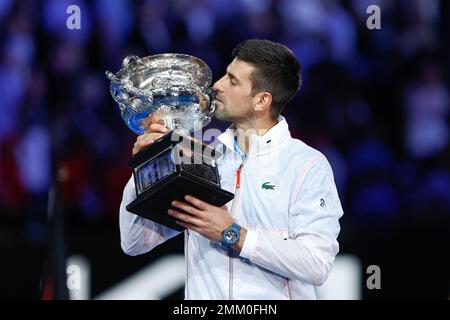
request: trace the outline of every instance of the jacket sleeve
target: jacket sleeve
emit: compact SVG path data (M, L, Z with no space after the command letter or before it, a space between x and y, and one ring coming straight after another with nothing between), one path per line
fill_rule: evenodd
M120 226L121 246L123 251L127 254L133 256L146 253L165 241L179 234L180 232L151 221L136 215L126 210L126 206L136 198L136 195L133 176L130 178L124 189L122 201L120 207Z
M327 160L324 158L317 161L298 183L302 183L298 193L292 195L293 199L289 208L289 237L282 237L279 233L248 230L240 256L250 260L251 262L290 279L298 279L314 285L324 284L339 249L337 238L340 231L339 219L343 213L337 192L331 168Z

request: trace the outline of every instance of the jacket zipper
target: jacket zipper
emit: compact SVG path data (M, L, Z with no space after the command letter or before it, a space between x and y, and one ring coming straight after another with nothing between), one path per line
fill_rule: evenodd
M186 243L185 253L186 257L185 256L186 262L186 274L185 293L185 299L187 299L188 292L189 272L189 230L187 230L186 232L187 236L186 234L187 239L185 243Z
M241 175L242 169L246 161L247 160L244 160L239 167L236 172L236 179L235 194L235 198L233 202L232 207L230 211L230 215L233 219L234 214L235 204L237 199L237 195L240 190L241 184ZM233 300L233 260L234 252L232 248L231 247L228 251L229 263L229 275L230 273L229 280L229 300Z
M289 300L292 300L292 293L290 279L286 279L287 283L288 290L288 294Z

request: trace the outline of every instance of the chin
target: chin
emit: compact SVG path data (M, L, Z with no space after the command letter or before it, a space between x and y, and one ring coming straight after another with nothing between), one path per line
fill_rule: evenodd
M215 112L214 115L215 118L219 120L224 121L224 120L223 116L219 113Z
M221 121L230 121L229 119L226 115L219 111L218 113L217 110L214 114L215 118Z

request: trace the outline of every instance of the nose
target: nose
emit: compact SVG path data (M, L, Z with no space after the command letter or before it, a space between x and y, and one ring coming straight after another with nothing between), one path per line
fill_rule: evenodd
M221 78L215 82L213 86L214 90L216 90L218 92L223 93L223 90L222 81L224 77Z

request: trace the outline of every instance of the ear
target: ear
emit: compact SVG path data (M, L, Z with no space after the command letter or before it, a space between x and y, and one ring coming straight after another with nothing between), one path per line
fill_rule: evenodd
M257 94L256 94L254 98L254 111L258 111L259 112L264 111L268 111L272 103L272 97L271 93L267 92L261 92Z

